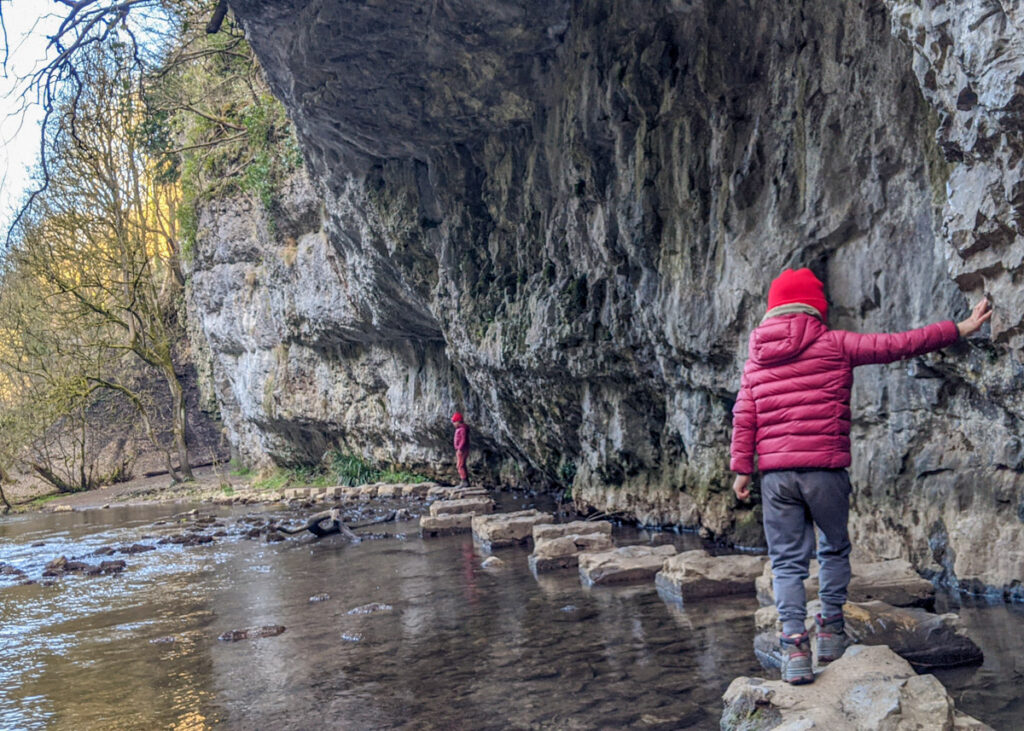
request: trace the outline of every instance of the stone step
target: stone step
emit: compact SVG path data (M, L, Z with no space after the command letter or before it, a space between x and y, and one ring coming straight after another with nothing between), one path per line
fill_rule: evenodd
M551 514L541 512L534 509L486 515L475 515L471 522L474 539L488 549L500 548L523 543L531 539L533 528L539 524L551 523L554 519Z
M916 606L928 608L934 606L935 587L915 571L909 562L902 558L875 562L851 561L851 578L848 588L848 600L852 602L882 601L894 606ZM774 605L774 595L770 562L768 562L756 583L758 601L763 605ZM818 579L819 566L817 560L812 560L809 578L804 581L807 597L816 597L819 588Z
M579 571L582 583L587 586L646 581L652 581L657 572L661 570L666 560L676 554L676 548L670 545L654 546L633 545L596 553L586 552L579 555Z
M713 556L704 550L693 550L678 554L665 561L664 566L656 575L655 581L660 593L676 601L690 601L710 597L733 595L755 595L756 590L755 581L762 573L767 558L763 556L741 555Z
M955 710L955 703L939 680L932 675L917 675L909 663L887 647L857 645L847 649L843 657L831 663L818 673L813 686L792 686L780 680L765 681L761 678L740 677L732 681L723 697L724 709L720 724L722 731L757 728L820 729L955 729L959 731L981 731L991 729L987 725ZM757 725L752 724L756 713Z
M953 613L935 614L920 608L908 607L894 607L879 600L861 603L847 603L844 607L846 632L852 642L870 646L885 645L919 669L926 669L976 664L983 662L983 653L969 636L959 616ZM781 630L776 607L762 607L755 615L755 626L758 634L755 640L755 653L766 667L778 667L777 633ZM815 601L808 603L808 618L805 625L810 632L814 624L813 618L820 610L820 602Z
M467 533L471 531L471 524L474 516L470 512L460 514L446 514L434 516L428 515L420 517L420 532L422 537L434 537Z
M473 497L464 499L446 500L439 500L430 505L430 516L462 514L478 515L489 514L493 509L493 501L488 497Z
M565 568L578 568L578 556L584 552L602 552L614 549L614 543L611 538L611 524L606 521L574 521L569 523L559 524L536 525L533 529L534 550L528 560L531 569L535 574Z

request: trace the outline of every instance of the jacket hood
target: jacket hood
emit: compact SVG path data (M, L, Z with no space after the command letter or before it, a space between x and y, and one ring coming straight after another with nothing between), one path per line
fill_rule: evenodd
M777 365L791 360L797 357L828 329L817 317L803 313L798 313L769 318L751 333L749 345L749 357L757 363L764 365Z

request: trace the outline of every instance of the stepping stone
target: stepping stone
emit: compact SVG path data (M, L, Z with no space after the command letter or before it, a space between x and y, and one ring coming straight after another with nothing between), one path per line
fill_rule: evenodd
M381 498L393 498L401 495L402 485L398 484L385 484L378 487L376 497Z
M515 512L474 516L471 523L474 539L486 547L491 549L509 546L525 542L531 538L534 525L549 523L553 520L553 516L547 513L543 513L534 509Z
M377 496L379 486L376 484L368 484L366 485L359 486L359 493L361 497L368 498L373 498Z
M435 516L446 514L462 514L467 513L473 515L479 515L492 513L493 507L493 502L490 498L484 497L474 497L456 500L436 501L430 507L430 515Z
M664 566L656 575L655 581L660 593L678 601L689 601L709 597L732 595L755 595L755 581L762 573L767 557L746 555L713 556L703 550L693 550L678 554L665 561Z
M406 497L426 497L433 484L434 483L416 483L412 484L407 484L402 486L402 495Z
M436 537L471 532L473 514L469 513L461 514L446 514L434 516L427 515L420 517L420 532L422 537Z
M916 606L928 608L934 606L935 589L932 584L917 573L909 562L902 558L877 562L867 562L851 561L852 576L848 589L848 600L852 602L882 601L894 606ZM757 579L757 599L763 605L775 604L770 563L766 563L763 575ZM818 580L819 564L813 559L810 566L810 576L804 583L808 598L817 596L819 588Z
M741 677L732 681L723 697L724 709L720 724L722 731L759 728L816 729L937 729L981 731L991 727L956 710L953 699L934 675L917 675L909 663L887 647L855 645L847 649L843 657L831 663L818 673L813 687L793 686L780 680L766 681L760 678Z
M535 574L564 568L577 568L580 554L586 552L602 552L614 549L614 544L611 538L611 524L606 521L574 521L569 523L560 524L536 525L533 529L534 550L528 560L531 569Z
M958 615L951 613L937 615L920 608L894 607L879 600L861 603L847 603L844 607L846 631L852 642L870 646L885 645L918 669L928 669L977 664L984 660L982 651L969 636ZM780 627L776 607L762 607L755 615L755 626L759 633L755 640L755 653L766 667L778 667L779 660L776 639ZM820 611L820 601L808 603L808 616L806 627L810 630L813 625L813 616Z
M586 552L579 555L579 569L581 581L587 586L646 581L650 581L663 566L666 559L676 554L676 548L670 545L650 546L632 545L608 551L594 553Z

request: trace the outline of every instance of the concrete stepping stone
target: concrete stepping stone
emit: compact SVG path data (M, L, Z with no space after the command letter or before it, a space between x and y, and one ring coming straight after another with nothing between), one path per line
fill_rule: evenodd
M689 601L709 597L732 595L755 595L757 578L761 575L767 558L763 556L741 555L713 556L704 550L693 550L678 554L666 560L662 569L655 577L656 586L661 594L677 601Z
M983 653L969 636L959 616L954 613L936 614L914 607L896 607L877 600L863 603L847 603L844 607L846 631L851 641L864 645L885 645L919 669L926 669L978 664L984 661ZM758 634L755 640L755 653L765 667L778 667L779 660L776 638L781 628L776 607L762 607L755 615L755 624ZM820 601L808 603L807 629L812 629L814 615L820 611Z
M851 561L852 576L848 589L848 600L852 602L882 601L894 606L915 606L929 608L934 606L935 588L930 582L919 575L908 561L901 558L876 562ZM758 602L763 605L775 604L770 561L764 565L764 573L756 581ZM808 598L817 596L819 587L818 580L819 564L813 559L810 566L810 576L804 583Z
M581 581L587 586L646 581L651 581L667 559L677 553L676 548L670 545L652 546L633 545L596 553L586 552L580 554L578 559Z
M430 515L435 516L445 514L463 514L480 515L492 513L494 502L488 497L472 497L455 500L443 500L435 501L430 507Z
M472 518L471 525L474 539L488 549L505 547L525 542L531 539L534 526L553 522L553 515L533 509L514 512L485 515L476 515Z
M938 729L962 731L983 731L991 727L956 710L954 700L934 675L917 675L909 663L887 647L855 645L847 649L843 657L818 672L814 686L792 686L780 680L766 681L760 678L740 677L732 681L723 697L724 709L720 724L722 731L734 731L758 728L821 729Z
M602 552L614 549L614 543L611 538L611 524L606 521L574 521L569 523L560 524L538 525L533 528L534 550L528 560L531 569L535 574L565 568L577 568L579 555L585 552Z

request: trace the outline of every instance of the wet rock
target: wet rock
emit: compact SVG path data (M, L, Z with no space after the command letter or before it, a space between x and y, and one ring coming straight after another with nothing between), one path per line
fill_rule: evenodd
M879 601L848 603L844 606L847 633L852 642L870 646L885 645L919 669L926 669L976 664L983 661L983 653L969 636L958 615L951 613L937 615L920 608L906 607L895 607ZM761 607L755 615L755 654L765 667L780 667L776 637L781 628L776 607ZM820 611L820 603L816 601L808 603L807 630L813 628L813 616Z
M462 499L437 501L432 504L429 511L431 516L464 514L477 515L488 514L492 512L494 504L490 498L482 497L471 497Z
M112 547L108 546L104 546L92 552L89 556L101 556L112 555L116 550Z
M157 542L159 544L168 544L188 546L195 546L214 542L214 538L210 535L195 533L186 533L169 536Z
M676 548L670 545L656 546L648 546L632 545L608 551L593 553L586 552L579 555L579 569L581 581L588 586L646 581L651 581L668 558L676 554Z
M31 544L31 547L41 547L46 545L46 541L39 541Z
M419 498L426 497L430 489L435 486L433 483L415 483L411 484L403 485L402 495L405 497L415 497Z
M314 603L326 601L330 599L330 594L326 593L322 593L310 596L308 600L310 603Z
M399 484L385 484L378 487L376 497L383 499L393 498L401 496L403 485Z
M663 567L654 578L659 591L675 600L688 601L709 597L731 595L755 595L755 581L762 573L767 557L744 555L713 556L701 549L681 553L666 560Z
M553 520L553 516L533 509L514 512L485 515L476 515L472 518L471 525L474 539L485 547L490 549L511 546L531 540L534 526L541 524L550 524Z
M932 675L917 675L909 664L887 647L855 645L847 649L843 657L818 672L814 686L792 686L781 681L766 681L759 678L741 677L732 681L723 697L724 709L721 721L721 730L752 731L782 727L789 729L930 729L950 731L954 729L989 729L984 724L956 710L953 700L939 681Z
M225 632L218 636L219 640L227 642L234 642L249 639L256 639L276 636L281 634L286 631L286 627L281 625L267 625L263 626L232 630Z
M533 528L534 551L528 559L531 570L538 573L565 568L574 568L578 566L578 556L584 552L599 552L611 550L615 547L611 537L611 524L606 521L576 521L562 524L538 525Z
M424 515L420 519L420 532L422 537L436 537L470 532L471 528L473 515L467 513L454 515L447 514L435 516Z
M101 562L99 566L87 568L87 573L94 575L103 574L110 574L119 573L125 570L126 566L126 562L123 560L110 560Z
M376 602L357 607L352 609L347 612L348 615L366 615L378 613L389 613L395 611L392 605Z
M500 569L506 567L506 562L495 556L490 556L481 563L481 567L487 569Z
M135 544L118 549L121 553L134 554L156 550L155 546L143 544Z
M851 578L848 588L848 599L852 602L882 601L895 606L916 606L928 608L934 605L935 588L930 582L919 575L907 560L894 559L877 562L851 561ZM775 604L770 563L765 564L763 574L756 581L758 601L763 605ZM814 559L810 566L810 576L804 583L808 598L817 596L819 563Z

